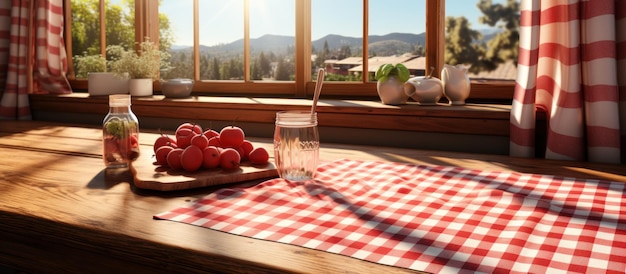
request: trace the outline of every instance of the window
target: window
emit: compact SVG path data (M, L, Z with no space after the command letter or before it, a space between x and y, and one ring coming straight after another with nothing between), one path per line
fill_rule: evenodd
M437 74L444 63L471 62L473 68L485 67L489 70L476 70L472 75L472 98L511 100L517 51L515 47L494 49L496 44L489 44L493 37L506 40L517 46L519 22L519 1L494 0L490 6L478 6L483 1L446 0L445 8L440 0L236 0L230 1L208 0L138 0L132 1L110 0L66 0L71 3L72 18L70 57L84 53L104 52L102 47L148 36L158 36L162 48L171 52L172 70L162 72L162 78L186 77L195 79L194 92L201 94L263 96L272 96L290 98L304 98L312 96L317 68L324 67L328 72L323 95L341 98L377 98L373 72L381 64L387 62L402 62L407 64L413 75ZM484 24L478 19L483 15L504 10L503 14L490 17L492 25ZM471 52L469 60L450 56L455 54ZM85 46L81 41L100 41L97 45ZM85 80L76 79L72 84L78 85ZM106 14L106 19L96 20Z

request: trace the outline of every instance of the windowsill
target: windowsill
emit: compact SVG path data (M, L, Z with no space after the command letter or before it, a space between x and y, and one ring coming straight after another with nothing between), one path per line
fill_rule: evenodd
M317 108L320 126L399 130L506 136L510 133L508 128L510 109L510 105L480 104L469 104L462 106L452 106L444 104L433 106L421 106L412 102L398 106L385 105L379 102L350 100L326 100L320 99ZM178 99L169 99L157 94L151 97L133 97L133 111L139 116L161 118L169 118L194 120L199 119L247 122L273 123L276 111L300 109L309 110L312 102L306 99L290 99L235 97L220 97L200 96ZM105 114L108 109L106 96L91 97L85 93L74 93L66 95L31 95L31 106L34 111L53 111L92 114Z
M440 149L444 148L457 151L471 151L504 154L508 147L510 105L484 104L469 104L461 106L451 106L444 104L433 106L421 106L412 102L405 105L391 106L371 101L320 99L317 107L319 126L328 129L328 135L340 135L337 140L359 144L377 144L374 138L382 139L378 142L397 142L397 146L411 147ZM142 127L157 129L165 128L169 129L182 121L196 121L216 128L223 124L231 123L260 125L263 137L268 137L269 126L273 127L276 112L284 110L309 110L313 101L305 99L295 99L197 96L180 99L171 99L158 95L148 97L133 97L132 110L140 119ZM51 120L65 122L80 122L98 124L108 111L108 96L91 97L86 93L74 93L66 95L46 95L36 94L29 97L34 120ZM473 138L477 138L476 143L492 142L492 138L498 138L501 147L493 150L477 148L471 143L463 144ZM458 145L443 145L438 142L458 142ZM446 136L452 139L445 139L440 136ZM346 136L354 133L358 136ZM356 137L360 141L352 141Z

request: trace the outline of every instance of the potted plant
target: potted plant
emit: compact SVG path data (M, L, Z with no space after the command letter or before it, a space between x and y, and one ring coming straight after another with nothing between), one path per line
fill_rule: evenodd
M88 78L88 93L92 96L116 94L124 94L128 92L127 80L116 77L113 73L107 71L107 64L106 59L99 54L94 54L90 55L85 52L83 55L78 55L73 57L76 78Z
M377 90L383 104L394 105L404 104L408 99L408 95L405 94L404 89L404 84L410 77L409 70L403 64L399 63L395 65L391 64L384 64L379 67L376 73L375 77L377 81Z
M119 75L127 74L129 78L128 83L130 94L134 96L148 96L152 95L153 89L153 81L158 79L160 69L170 66L168 64L169 54L159 50L156 44L147 39L143 42L139 43L139 49L136 51L132 49L128 50L119 45L112 45L107 48L107 52L111 58L109 65L112 71Z

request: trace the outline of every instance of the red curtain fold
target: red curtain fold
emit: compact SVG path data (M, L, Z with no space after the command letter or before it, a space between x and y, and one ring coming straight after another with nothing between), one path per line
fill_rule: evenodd
M510 156L536 157L536 139L545 144L545 158L556 159L612 163L625 162L626 148L626 52L626 6L622 0L600 1L590 1L522 0L521 5L520 50L517 80L511 114ZM537 111L545 112L547 129L541 130L536 128ZM536 136L540 132L545 132L545 136Z
M72 93L66 77L67 65L63 35L64 20L63 15L63 0L13 0L0 2L0 69L0 89L0 119L32 119L28 99L29 93L48 93L55 94Z

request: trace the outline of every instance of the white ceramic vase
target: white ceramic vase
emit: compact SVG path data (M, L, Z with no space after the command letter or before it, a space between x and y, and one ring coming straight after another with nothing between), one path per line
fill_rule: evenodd
M150 78L144 78L140 79L129 79L128 82L128 86L129 92L131 96L151 96L153 93L153 80Z
M394 76L389 76L385 82L378 81L377 86L378 94L383 104L390 105L396 105L405 104L408 98L404 91L404 83L399 80Z
M441 79L443 84L444 90L444 94L449 100L451 105L465 105L465 100L469 97L470 91L470 82L468 74L467 69L461 65L454 66L445 64L441 72Z
M88 92L90 96L98 96L116 94L128 94L128 79L118 76L113 73L107 72L89 72L88 75Z

